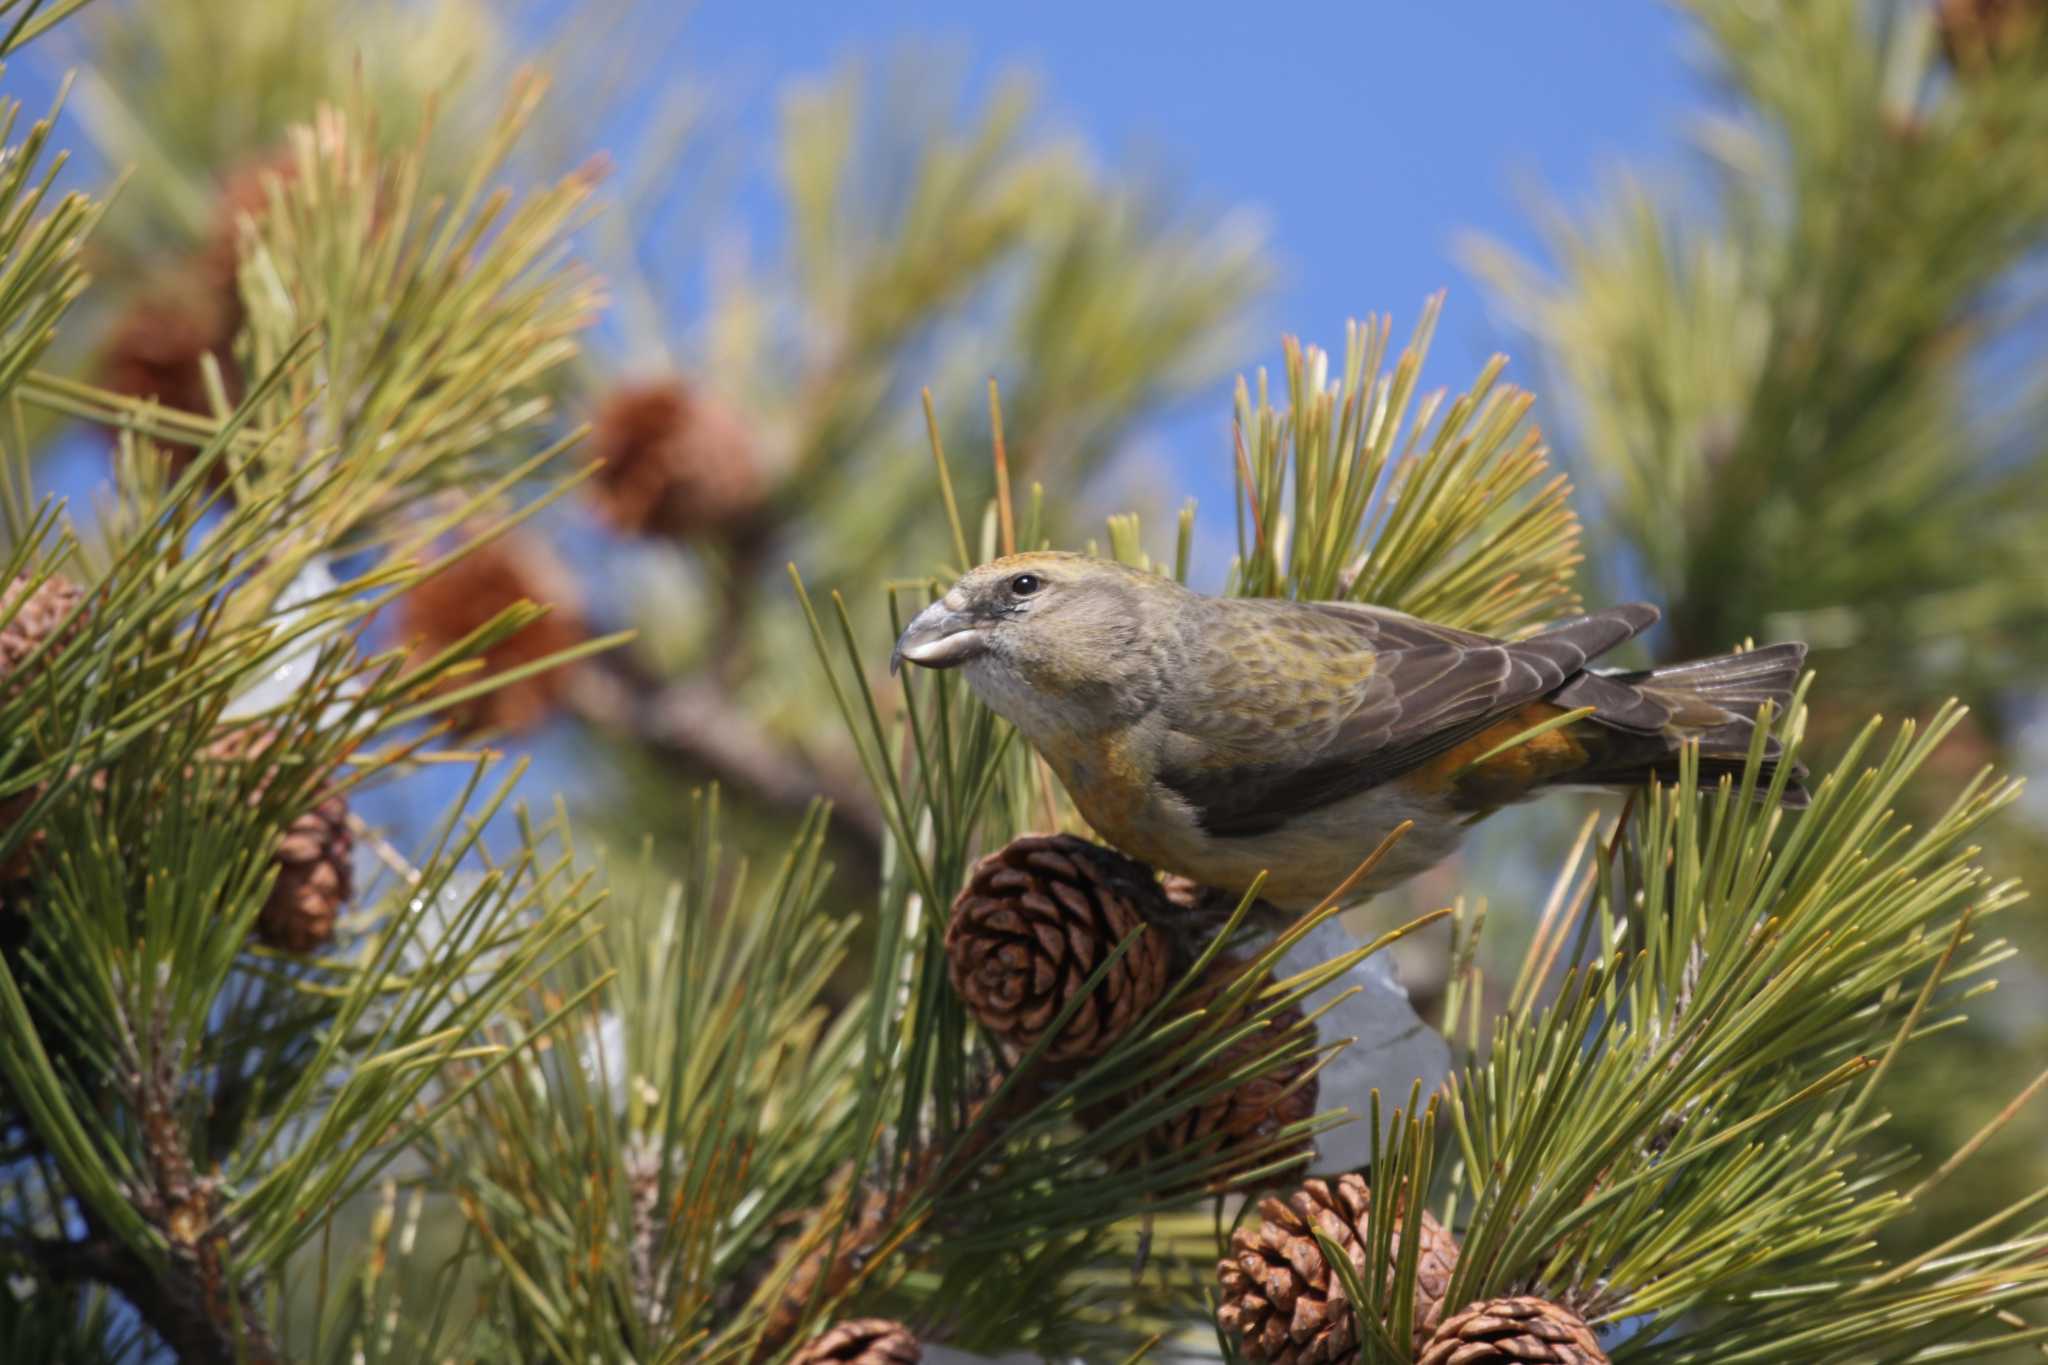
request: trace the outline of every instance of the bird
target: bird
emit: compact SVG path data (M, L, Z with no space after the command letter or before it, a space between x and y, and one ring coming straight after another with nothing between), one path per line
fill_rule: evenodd
M1805 645L1791 642L1638 671L1595 671L1588 664L1656 624L1658 608L1632 602L1553 622L1522 639L1500 639L1360 602L1206 596L1164 576L1088 555L1046 551L1007 555L970 570L906 624L889 660L892 676L903 664L958 670L979 700L1012 725L1045 760L1097 835L1130 857L1239 897L1259 882L1261 899L1286 912L1320 905L1405 821L1411 826L1351 889L1361 900L1389 889L1448 858L1475 823L1501 808L1563 788L1623 789L1679 776L1682 747L1696 742L1702 780L1743 772L1763 706L1783 712L1805 661ZM1807 804L1803 769L1794 768L1781 790L1785 806ZM1767 737L1760 752L1766 781L1783 759L1777 740ZM1591 711L1515 744L1533 728L1590 706Z

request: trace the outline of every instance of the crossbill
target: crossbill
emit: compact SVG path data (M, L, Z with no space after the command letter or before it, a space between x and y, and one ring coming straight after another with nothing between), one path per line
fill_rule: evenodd
M1361 603L1207 597L1157 575L1089 556L1048 552L1006 556L969 572L906 626L890 663L960 669L973 691L1041 753L1096 833L1131 857L1239 895L1264 873L1263 898L1284 910L1309 908L1329 894L1403 821L1413 827L1355 889L1366 895L1394 886L1446 858L1473 824L1499 808L1563 787L1621 788L1677 775L1681 747L1695 741L1704 778L1742 770L1762 705L1784 706L1804 662L1805 646L1794 642L1638 672L1593 671L1588 663L1655 624L1656 607L1630 603L1557 622L1527 638L1508 642ZM1535 725L1590 705L1592 714L1513 745ZM1795 772L1786 786L1786 804L1804 805L1807 795ZM1766 777L1779 758L1773 741L1765 746Z

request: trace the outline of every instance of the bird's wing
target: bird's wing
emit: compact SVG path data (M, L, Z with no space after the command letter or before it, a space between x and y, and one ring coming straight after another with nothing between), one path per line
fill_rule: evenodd
M1505 713L1557 692L1594 657L1645 629L1658 618L1655 608L1637 603L1563 621L1524 641L1504 642L1363 605L1331 603L1218 603L1221 612L1192 654L1193 685L1182 694L1201 701L1167 716L1170 734L1160 780L1189 803L1204 831L1219 837L1255 835L1279 828L1300 815L1388 781L1459 743Z

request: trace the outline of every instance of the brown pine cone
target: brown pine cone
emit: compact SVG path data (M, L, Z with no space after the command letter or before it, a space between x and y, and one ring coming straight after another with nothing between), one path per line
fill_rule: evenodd
M1608 1359L1591 1328L1573 1310L1545 1299L1523 1296L1486 1301L1470 1306L1443 1322L1418 1355L1418 1365L1607 1365Z
M583 642L587 636L575 579L534 532L515 531L478 547L410 590L399 602L400 632L420 658L428 658L472 633L507 608L526 600L549 606L549 612L491 647L483 656L482 677L519 667ZM565 693L569 675L561 668L531 675L460 704L451 715L464 731L494 730L514 732L535 728L551 715ZM450 680L449 687L474 685L480 675L472 670Z
M84 596L84 590L60 574L52 573L31 591L29 576L18 576L0 587L0 646L0 704L7 702L28 679L24 672L31 654L48 642L37 666L79 634L86 619L83 613L74 618L62 639L50 639ZM37 853L47 844L47 836L38 829L16 846L12 853L0 858L0 883L28 876ZM31 788L0 799L0 834L42 795L40 788Z
M624 534L654 534L683 540L709 533L732 533L757 515L766 497L766 484L753 435L739 417L720 402L678 378L621 385L604 398L595 415L590 450L601 466L590 485L599 511L611 525Z
M256 924L257 938L269 946L294 953L309 953L325 945L333 936L337 914L353 896L353 838L347 822L348 806L344 797L332 794L290 823L276 853L277 876Z
M145 284L114 323L98 358L101 385L126 397L153 399L166 409L208 416L214 412L204 377L204 358L211 355L219 367L227 401L238 402L243 384L231 348L240 320L236 296L222 294L203 268L192 267ZM196 446L167 441L163 448L173 479L182 473L196 453Z
M1316 1114L1320 1082L1311 1072L1313 1058L1303 1058L1247 1078L1231 1088L1174 1114L1138 1138L1126 1155L1132 1162L1149 1161L1197 1150L1220 1153L1243 1150L1245 1162L1227 1170L1217 1188L1228 1188L1230 1170L1269 1163L1279 1155L1268 1145L1280 1130ZM1162 1084L1184 1091L1203 1091L1305 1028L1305 1016L1298 1006L1290 1005L1276 1013L1265 1026L1229 1044L1200 1071L1129 1092L1091 1108L1081 1116L1083 1122L1096 1127L1134 1105L1155 1106L1163 1102ZM1187 1010L1210 1009L1249 965L1241 959L1222 958L1212 964L1204 980L1191 989L1184 1001ZM1219 1022L1217 1032L1234 1032L1243 1022L1241 1018Z
M1966 75L2016 56L2048 34L2048 7L2039 0L1938 0L1935 8L1937 32L1948 62Z
M921 1346L915 1335L900 1323L882 1317L851 1320L835 1325L806 1344L793 1358L792 1365L916 1365L922 1358Z
M241 315L238 274L243 219L261 219L270 211L273 184L288 186L298 178L299 164L295 153L287 146L250 159L230 170L219 182L214 203L213 218L195 261L196 270L216 289L239 322Z
M349 807L343 794L328 792L286 826L274 856L277 872L269 895L258 917L254 933L260 942L285 952L313 953L332 939L338 913L354 897L353 835L348 822ZM277 739L273 733L245 728L227 734L207 745L206 756L216 761L264 765L250 789L250 802L259 802L275 768L265 757Z
M848 1196L858 1201L856 1212L834 1236L819 1216L801 1236L813 1246L797 1265L768 1310L762 1345L773 1348L790 1339L813 1300L834 1298L847 1289L878 1246L891 1220L895 1206L887 1190L869 1185ZM842 1206L835 1203L827 1206L831 1214Z
M1356 1275L1364 1277L1367 1260L1363 1240L1371 1194L1363 1178L1348 1173L1331 1180L1309 1179L1286 1202L1272 1196L1260 1202L1261 1221L1255 1226L1239 1226L1231 1236L1232 1258L1218 1262L1217 1275L1224 1295L1216 1313L1219 1326L1237 1337L1248 1360L1290 1365L1352 1360L1358 1349L1353 1311L1341 1279L1327 1265L1311 1225L1345 1250ZM1430 1340L1442 1313L1442 1296L1458 1257L1456 1240L1425 1210L1418 1240L1418 1265L1412 1312L1412 1343L1417 1350ZM1388 1252L1390 1279L1402 1235L1398 1218L1392 1228Z
M990 1038L1017 1056L1039 1042L1064 1007L1123 939L1139 929L1142 934L1069 1018L1042 1056L1053 1063L1096 1057L1109 1048L1164 992L1169 952L1166 936L1149 924L1145 910L1165 904L1149 870L1119 854L1070 835L1024 835L979 861L953 905L946 935L949 980Z
M24 680L14 676L25 665L30 655L51 636L84 597L84 590L62 575L53 572L31 591L31 577L19 575L0 587L0 703L4 703ZM74 619L63 640L53 642L49 650L54 651L76 635L86 619L83 613Z

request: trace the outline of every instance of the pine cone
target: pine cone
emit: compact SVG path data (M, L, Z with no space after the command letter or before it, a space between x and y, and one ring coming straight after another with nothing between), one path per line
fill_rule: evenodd
M84 591L62 575L53 573L30 592L28 576L18 576L0 587L0 647L0 704L7 702L28 679L24 672L31 654L48 642L37 666L79 634L85 625L85 613L78 615L60 640L50 638L84 597ZM35 857L47 843L46 833L37 829L0 860L0 883L27 877ZM42 794L41 788L31 788L0 799L0 833L4 833Z
M789 1340L813 1300L833 1298L846 1291L881 1240L893 1215L894 1204L886 1190L868 1185L849 1196L858 1201L857 1212L835 1236L823 1226L824 1215L814 1219L802 1238L814 1244L786 1281L768 1313L762 1344L771 1348ZM828 1213L836 1213L837 1204L828 1205Z
M344 797L332 794L290 823L275 855L277 876L256 924L256 936L267 945L293 953L309 953L325 945L332 938L338 912L353 897L353 838L347 822L348 807Z
M1490 1300L1470 1306L1441 1324L1418 1356L1418 1365L1605 1365L1609 1361L1591 1328L1571 1309L1545 1299L1524 1296Z
M60 574L52 573L31 591L29 576L18 576L0 587L0 703L7 701L25 678L15 679L15 674L25 665L30 655L51 636L84 597L84 590ZM71 624L63 639L50 643L51 653L76 636L86 619L83 612Z
M1316 1113L1320 1082L1310 1072L1314 1059L1303 1058L1247 1078L1235 1086L1174 1114L1138 1138L1125 1156L1133 1162L1148 1162L1197 1150L1213 1153L1244 1152L1246 1165L1264 1165L1280 1155L1270 1148L1271 1139L1286 1126L1309 1119ZM1199 1071L1124 1093L1081 1114L1084 1123L1097 1127L1133 1105L1156 1106L1168 1100L1163 1087L1185 1092L1205 1090L1305 1027L1304 1013L1291 1004L1273 1015L1265 1026L1231 1043ZM1204 980L1188 991L1185 1008L1209 1010L1250 964L1239 959L1224 958L1214 962ZM1242 1026L1242 1017L1215 1025L1218 1032L1232 1032ZM1228 1188L1230 1167L1217 1187ZM1300 1154L1307 1157L1310 1149L1305 1143Z
M289 185L299 177L299 162L291 148L283 147L240 163L220 180L215 196L213 218L195 262L196 269L221 296L239 322L241 315L238 276L242 223L245 218L260 219L270 211L273 184Z
M686 539L712 532L730 532L752 520L765 501L765 482L753 435L733 411L678 378L618 386L602 401L594 420L590 452L602 464L591 485L600 513L620 532Z
M808 1343L793 1357L792 1365L915 1365L923 1358L917 1337L899 1322L880 1318L863 1318L837 1324Z
M953 903L945 940L952 986L993 1040L1019 1054L1038 1043L1060 1012L1123 939L1138 929L1143 933L1075 1011L1042 1056L1050 1063L1100 1056L1163 994L1168 964L1167 938L1147 922L1146 909L1164 904L1148 869L1114 852L1069 835L1027 835L982 859Z
M2016 56L2048 34L2048 7L2039 0L1936 0L1936 27L1946 58L1960 72L1970 74Z
M345 796L331 792L318 798L312 808L290 820L273 855L277 870L272 889L258 917L254 933L259 941L278 950L310 954L331 940L339 911L354 897L353 836L348 823L348 805ZM250 802L260 802L275 769L265 759L277 736L261 729L240 729L209 743L205 754L214 761L265 765L250 788Z
M232 343L241 321L234 295L223 295L203 268L192 267L145 285L115 322L99 356L100 382L104 388L128 397L154 399L165 409L210 416L213 411L204 376L204 358L211 354L220 368L226 398L237 402L243 385L232 352ZM196 446L170 442L163 448L174 478L182 473L196 453Z
M1217 1274L1224 1295L1216 1313L1219 1326L1238 1337L1244 1355L1250 1360L1289 1365L1353 1360L1358 1350L1352 1309L1341 1280L1326 1263L1311 1225L1345 1250L1356 1274L1365 1275L1367 1256L1362 1242L1371 1195L1363 1178L1348 1173L1333 1180L1309 1179L1286 1201L1271 1197L1260 1201L1261 1222L1255 1227L1240 1226L1231 1236L1232 1259L1219 1261ZM1412 1312L1413 1344L1417 1350L1430 1340L1442 1313L1442 1295L1457 1261L1457 1243L1426 1210L1418 1238L1418 1265ZM1401 1232L1398 1218L1391 1229L1388 1276L1399 1253Z
M406 594L400 604L400 631L420 657L428 657L466 637L507 608L526 600L549 605L548 613L490 648L482 657L485 676L518 667L581 643L587 636L574 579L536 535L517 531L474 549ZM524 731L535 727L549 717L567 689L567 674L558 669L532 675L463 703L452 714L457 725L464 730ZM468 686L478 678L472 671L451 682L451 686Z

